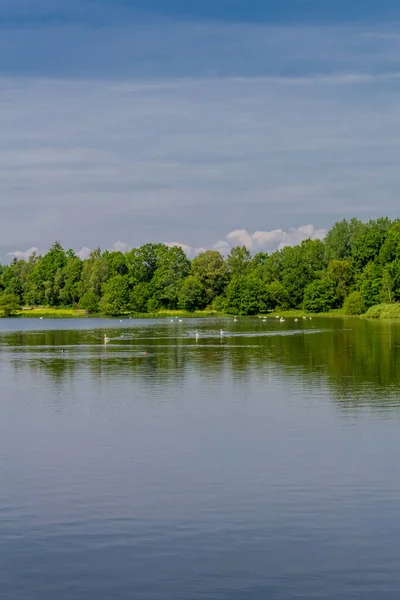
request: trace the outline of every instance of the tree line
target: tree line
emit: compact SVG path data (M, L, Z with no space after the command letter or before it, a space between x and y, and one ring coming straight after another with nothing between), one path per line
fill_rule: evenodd
M283 248L270 254L259 252L253 255L245 246L233 247L226 257L216 250L207 250L190 260L179 246L172 247L159 243L149 243L126 252L93 250L87 259L80 259L73 250L66 250L56 241L45 255L34 254L26 260L14 259L10 265L0 265L0 306L14 307L18 305L81 308L92 314L120 315L130 313L153 313L162 309L202 310L208 308L232 314L251 315L279 309L302 309L312 312L322 312L344 307L346 314L361 314L371 306L382 303L392 303L400 300L400 219L381 218L364 222L354 218L337 222L330 230L324 240L307 240L296 246Z

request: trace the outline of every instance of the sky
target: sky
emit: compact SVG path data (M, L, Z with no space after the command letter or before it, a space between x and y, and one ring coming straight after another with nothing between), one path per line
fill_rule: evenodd
M125 249L151 241L181 244L191 256L205 248L228 250L233 245L245 243L252 251L268 251L309 238L322 237L335 221L354 216L365 220L379 216L397 217L400 180L398 165L400 113L400 2L394 0L95 0L0 0L0 262L5 262L15 256L28 256L33 247L43 252L56 240L85 256L94 247Z

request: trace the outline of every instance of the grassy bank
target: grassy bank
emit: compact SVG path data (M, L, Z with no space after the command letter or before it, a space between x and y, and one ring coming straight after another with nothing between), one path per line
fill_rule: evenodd
M35 307L35 308L16 311L14 316L26 318L110 318L110 315L98 314L88 314L86 310L67 308L57 308ZM189 312L178 310L161 310L153 313L128 313L115 318L165 318L193 318L220 317L227 316L216 311L208 310Z
M85 318L89 316L85 310L77 309L68 309L36 308L31 309L16 311L15 316L19 317L30 318Z
M392 319L400 319L400 303L395 303L389 304L383 303L370 307L367 312L363 316L363 318L369 318Z
M17 311L14 316L28 318L110 318L110 315L98 314L88 314L85 310L68 308L57 308L35 307L36 308L21 310ZM188 312L181 310L161 310L151 313L128 313L114 318L119 319L135 318L148 319L186 318L222 318L233 317L233 315L212 310L201 310L192 312ZM313 313L298 309L283 310L257 315L257 317L261 318L265 317L269 318L278 316L286 318L316 318L321 317L338 318L347 316L342 308L332 310L328 312ZM400 318L400 303L398 304L382 304L371 307L362 317L369 318ZM240 319L247 317L237 315Z
M264 317L274 317L278 316L286 318L321 317L345 317L342 307L341 309L333 309L327 312L313 313L298 309L285 310L277 311L262 315L259 316Z

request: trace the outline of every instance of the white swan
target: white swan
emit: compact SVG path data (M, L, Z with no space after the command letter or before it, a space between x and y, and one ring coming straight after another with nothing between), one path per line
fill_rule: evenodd
M222 337L224 333L222 329L220 329L220 336Z
M104 343L107 344L110 340L110 339L105 333L104 338Z
M298 322L298 319L296 317L294 321L297 322Z
M196 340L200 339L199 338L199 333L196 329L195 336Z
M285 320L282 316L280 319L280 322L284 322Z

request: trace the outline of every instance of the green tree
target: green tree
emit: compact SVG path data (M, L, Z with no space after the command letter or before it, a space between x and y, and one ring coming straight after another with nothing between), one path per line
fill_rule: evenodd
M250 251L244 246L239 246L233 247L227 257L227 264L229 273L231 278L248 275L251 267L251 261L252 259Z
M390 221L386 218L374 221L370 221L365 225L364 232L358 236L353 245L352 250L352 259L357 270L360 271L370 262L375 260L379 255L381 248L384 244L387 237L390 226Z
M266 298L265 285L263 281L251 274L244 276L238 276L233 278L229 283L226 290L226 301L228 309L231 313L243 315L254 315L260 312L264 312L266 308L265 300Z
M120 275L116 275L108 280L103 287L103 295L99 304L100 311L106 314L115 316L127 313L129 309L129 287L127 279Z
M330 310L335 305L336 297L334 285L328 279L323 279L319 280L316 280L307 285L304 294L304 298L303 305L304 309L313 312L322 312Z
M157 269L161 264L163 256L168 252L168 248L163 243L153 244L149 243L138 248L134 248L125 254L125 260L128 271L129 281L132 286L133 286L139 283L149 283L152 279Z
M354 245L359 237L364 233L367 228L366 224L357 219L354 218L349 221L345 219L339 222L336 222L328 232L325 239L325 257L327 261L335 259L340 260L349 260L352 255Z
M205 307L207 303L206 291L201 281L196 276L189 276L182 280L178 296L178 308L188 311L193 311L197 309L201 309Z
M152 282L154 286L155 296L161 306L169 309L173 309L177 308L178 302L178 296L182 280L189 275L190 267L190 262L182 249L177 246L172 247L166 247L166 251L162 254L159 261L159 265L154 274Z
M290 307L296 308L302 305L306 287L313 281L318 278L319 274L325 267L324 248L323 243L319 240L305 240L300 245L293 247L287 247L282 250L282 260L281 267L282 271L281 278L282 283L286 291L290 303Z
M102 294L102 289L109 276L107 259L101 252L100 247L91 252L90 256L84 262L78 289L80 297L89 291L93 292L97 297L99 302Z
M270 283L266 284L265 291L265 305L268 310L273 310L277 308L283 309L287 309L290 305L288 294L288 292L280 281L273 281Z
M360 292L365 306L368 308L374 305L381 303L382 299L381 292L382 294L382 267L371 260L365 267L359 279Z
M348 295L353 283L353 273L350 261L333 259L329 262L325 276L328 281L332 283L335 293L336 300L335 305L339 307L343 304L344 298Z
M385 240L380 249L379 254L379 262L383 265L390 263L396 260L400 259L400 220L396 219L391 225L387 232Z
M366 309L360 291L353 291L345 300L343 306L343 310L346 315L353 316L357 316L365 313Z
M211 304L215 297L222 294L228 282L228 266L219 251L214 250L208 250L200 254L191 261L191 274L199 280L205 291L207 303Z
M59 287L59 295L60 301L64 306L74 305L78 303L80 295L80 282L83 266L83 264L79 257L71 255L71 252L67 259L67 261L64 267L61 271L58 271L60 280Z
M125 255L119 251L106 251L102 254L104 258L107 263L107 268L109 276L112 277L118 275L126 275L128 272L128 268Z
M134 286L130 296L130 302L132 311L141 313L152 312L157 309L153 308L156 304L158 309L158 303L156 299L154 303L149 305L149 301L153 298L154 292L152 284L144 282L140 282Z
M99 298L93 291L89 290L84 293L79 302L79 307L84 310L85 310L90 314L95 314L99 312Z
M21 308L18 296L8 293L4 293L0 295L0 309L5 317L11 316L17 311Z

